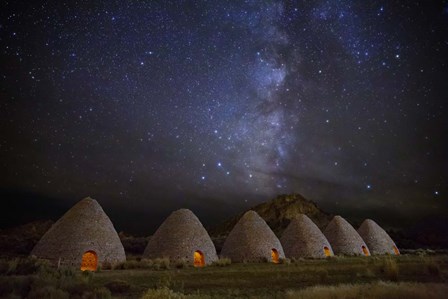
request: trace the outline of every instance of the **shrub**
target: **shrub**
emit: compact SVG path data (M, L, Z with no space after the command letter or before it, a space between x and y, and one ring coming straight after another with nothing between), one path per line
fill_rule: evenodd
M137 269L151 269L155 270L166 269L170 269L170 260L167 258L158 258L153 260L149 259L134 260L130 260L123 262L114 264L112 267L113 270Z
M382 259L378 256L369 256L369 258L367 260L369 265L373 265L377 263L377 262L381 260Z
M136 269L140 268L140 263L136 260L129 260L124 263L124 269Z
M367 284L343 284L335 286L316 286L310 287L300 290L288 290L286 293L286 298L303 299L316 299L325 298L340 299L355 298L384 299L407 298L444 298L444 296L448 290L448 286L445 284L433 284L411 283L396 283L386 282L378 282Z
M80 273L78 269L75 270L73 267L69 267L66 266L62 267L61 267L55 271L58 273L62 276L71 277L75 276ZM87 273L86 275L88 275ZM50 271L51 273L51 270Z
M16 275L28 275L36 273L41 267L45 266L49 266L49 262L44 260L38 260L37 258L27 257L28 258L23 258L19 259L16 270Z
M136 269L142 268L141 262L140 262L136 260L129 260L127 261L118 263L114 265L113 264L113 269L116 270Z
M418 249L413 252L413 253L421 257L424 257L428 255L433 255L437 253L433 250L429 249Z
M375 277L375 273L371 270L372 269L366 268L364 276L370 278L371 278Z
M76 276L72 277L66 277L64 280L60 279L59 282L60 288L66 291L72 295L76 295L81 296L86 293L88 293L92 291L92 286L83 278L79 276ZM56 286L58 284L57 280L56 282Z
M108 299L112 298L110 290L104 287L99 288L95 289L93 294L94 294L95 299Z
M177 261L176 260L175 267L179 269L190 267L189 266L191 265L189 261L186 259L182 259Z
M46 286L42 288L33 288L29 293L27 297L27 298L31 299L36 298L36 299L45 298L52 298L63 299L67 298L68 299L70 298L70 294L64 290L58 289L52 286Z
M161 287L163 288L153 289L148 289L146 293L140 298L143 299L163 299L167 298L174 299L183 299L187 297L181 293L177 293L167 287Z
M40 268L45 267L49 267L50 263L46 260L42 260L32 257L27 257L23 258L16 258L9 260L0 260L0 274L5 275L29 275L34 274L38 272Z
M126 269L124 267L125 262L118 262L120 263L116 263L112 265L112 269L115 270L122 270Z
M170 259L168 258L158 258L153 261L153 268L157 270L160 269L170 269Z
M439 265L433 261L430 261L429 263L428 261L426 267L429 274L435 276L439 277L441 273L441 271Z
M155 270L160 270L160 264L153 264L152 269Z
M210 265L214 266L221 267L227 266L231 264L231 259L229 258L221 258L215 261Z
M289 264L287 265L291 264L291 260L288 258L280 258L279 261L280 264Z
M161 264L161 268L164 269L170 269L170 260L168 258L164 258L163 260L162 258Z
M8 263L8 267L7 274L12 275L14 275L16 272L19 261L19 259L17 258L14 259L9 261Z
M171 287L172 282L172 278L170 274L168 273L165 275L161 276L157 283L156 284L157 288L167 288Z
M62 267L58 269L50 268L39 271L38 275L34 277L32 285L32 289L36 289L43 288L47 286L51 286L57 289L60 289L67 292L71 295L76 295L81 296L92 292L92 287L90 283L93 277L94 273L89 271L81 272L70 267Z
M130 290L130 285L127 281L119 280L115 280L107 283L104 286L108 289L113 293L124 293Z
M71 296L82 298L91 298L95 296L92 284L90 283L93 277L94 273L88 271L82 272L69 267L62 267L58 269L53 267L49 267L47 262L31 258L21 258L12 260L8 264L8 270L12 270L8 273L14 273L19 276L9 279L4 276L5 280L0 281L0 297L5 297L18 296L22 298L68 298ZM16 273L31 273L32 274L19 274Z
M327 270L323 269L316 271L317 274L321 283L323 283L327 281L329 274Z
M95 274L93 273L95 272L89 271L85 271L81 272L83 280L87 283L90 283L92 280Z
M154 263L153 260L149 259L141 259L140 262L142 268L145 269L149 269L153 268Z
M62 275L60 271L53 268L49 268L47 269L43 269L39 271L38 271L37 275L32 278L31 284L31 288L36 289L43 288L47 286L53 286L60 285L62 280L63 282L65 277L61 278Z
M384 259L383 270L387 279L391 281L398 281L398 278L399 268L396 262L393 258L389 257L388 257Z

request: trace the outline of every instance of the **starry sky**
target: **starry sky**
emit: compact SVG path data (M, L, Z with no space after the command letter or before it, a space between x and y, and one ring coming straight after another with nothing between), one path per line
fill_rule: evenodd
M280 194L299 192L327 211L357 218L370 217L392 226L431 216L442 216L448 214L448 116L448 1L442 1L182 1L43 1L39 5L22 1L3 1L0 5L0 133L1 201L10 209L2 209L2 225L48 217L55 219L76 201L90 195L101 203L118 228L131 231L152 231L174 208L192 208L205 224L209 225Z

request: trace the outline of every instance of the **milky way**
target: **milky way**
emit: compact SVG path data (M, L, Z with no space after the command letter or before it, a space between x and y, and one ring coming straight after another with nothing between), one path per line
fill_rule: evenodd
M52 0L41 5L32 5L19 1L1 3L0 42L1 70L0 143L2 175L0 187L8 197L21 193L60 202L73 202L89 194L118 215L123 210L138 221L151 217L155 224L174 208L191 207L208 223L283 193L299 192L331 212L360 217L373 215L391 224L420 215L436 215L447 211L447 89L448 7L445 1L428 5L427 1L372 1L368 3L349 1L171 1L79 3ZM118 226L136 230L139 225L117 216Z

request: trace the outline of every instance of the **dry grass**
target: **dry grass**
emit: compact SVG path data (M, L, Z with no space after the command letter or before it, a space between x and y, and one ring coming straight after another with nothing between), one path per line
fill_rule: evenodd
M140 260L134 259L119 263L115 264L112 268L114 270L122 270L137 269L160 270L165 270L170 269L171 262L170 262L169 258L159 258L155 259L142 259ZM182 266L187 266L185 262L180 261L177 263L175 265L177 268L181 262ZM178 267L181 268L183 267Z
M416 282L435 285L448 282L448 255L439 255L422 257L417 255L403 255L396 257L385 256L375 257L341 257L326 259L305 259L293 260L290 264L256 263L233 263L229 260L219 260L219 265L200 268L170 262L168 259L146 260L131 260L119 266L121 270L102 270L98 272L82 272L78 269L66 268L56 269L50 265L35 259L24 259L0 260L0 298L35 298L39 297L62 298L69 294L70 298L108 298L112 295L120 297L137 298L147 293L148 298L159 298L154 296L170 291L175 292L174 296L187 296L182 298L194 299L215 298L283 298L286 290L290 290L289 295L301 294L302 290L314 285L327 286L340 285L358 296L357 290L363 290L370 286L373 295L379 284L385 286L393 294L397 288L405 292L407 288L402 286L417 285ZM415 298L404 293L403 297ZM401 284L392 282L397 279ZM379 283L379 281L389 281L386 283Z
M74 297L85 298L110 298L110 292L101 286L95 286L92 282L95 273L87 271L83 272L77 269L62 267L57 269L44 261L33 258L17 258L19 259L5 260L1 261L3 272L0 276L0 298L70 298Z
M143 299L163 299L167 298L172 299L182 299L186 298L186 296L180 293L175 292L167 287L162 287L164 288L154 289L150 289L140 298Z
M280 258L279 261L280 264L291 264L291 259L287 258Z
M176 261L174 265L176 267L174 268L180 269L187 268L193 266L187 259L182 259L177 261Z
M212 263L212 266L223 267L231 265L231 263L232 263L230 258L221 258L216 261Z
M319 299L323 298L342 299L356 299L360 298L371 299L400 299L398 298L414 299L425 298L430 299L445 298L448 291L448 285L440 283L403 283L381 282L382 281L368 284L343 284L335 286L314 286L299 291L293 290L286 291L286 298L291 299Z
M428 273L429 274L433 276L440 277L441 275L441 271L440 266L436 261L431 258L430 259L426 259L425 262Z
M38 259L31 257L23 257L19 258L15 258L7 260L5 259L0 260L0 275L27 275L32 274L36 272L40 269L44 267L49 267L50 265L48 261Z
M278 294L278 297L289 299L356 299L360 298L367 299L399 299L403 298L410 299L431 299L446 298L445 294L448 290L448 285L439 283L404 283L384 282L380 281L367 284L344 284L333 286L320 286L309 287L302 290L289 290L282 294ZM230 298L228 297L240 298L242 294L230 289L226 294L213 295L201 294L197 292L193 294L185 294L181 292L177 292L165 286L160 288L152 289L147 290L140 299L160 299L164 298L179 299L189 299Z
M390 257L388 257L384 259L384 261L383 270L385 274L387 279L394 282L398 281L399 268L396 261Z
M131 286L130 285L127 281L119 280L115 280L109 282L104 285L110 292L115 293L124 293L128 292Z

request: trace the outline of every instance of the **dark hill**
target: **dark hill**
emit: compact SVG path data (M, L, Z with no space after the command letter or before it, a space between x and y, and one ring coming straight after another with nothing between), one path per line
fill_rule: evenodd
M293 218L299 214L305 214L313 220L320 229L322 229L328 224L331 219L331 215L323 211L313 202L304 198L304 197L299 194L292 194L288 195L280 195L270 201L258 205L250 209L256 211L268 224L278 237L288 225ZM210 230L210 234L215 237L219 237L226 236L231 230L246 211L244 211L237 216L230 219Z
M323 211L313 202L304 198L304 197L299 194L290 194L288 195L280 195L270 201L258 205L250 209L255 211L263 218L278 237L279 237L289 224L292 219L299 214L306 214L322 231L332 218L333 216ZM213 228L209 232L219 253L226 238L229 233L246 211L244 211L238 215Z
M0 230L0 256L7 256L28 255L34 246L52 225L54 221L48 220L46 221L36 221L12 228Z

